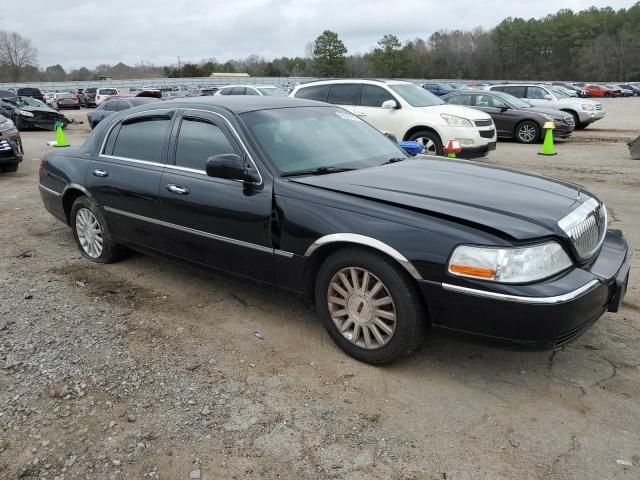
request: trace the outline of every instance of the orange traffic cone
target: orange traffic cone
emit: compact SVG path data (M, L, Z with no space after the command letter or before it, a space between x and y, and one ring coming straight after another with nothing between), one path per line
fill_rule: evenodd
M446 154L447 157L452 158L456 158L456 154L461 152L462 149L458 140L449 140L447 144L443 149L443 153Z

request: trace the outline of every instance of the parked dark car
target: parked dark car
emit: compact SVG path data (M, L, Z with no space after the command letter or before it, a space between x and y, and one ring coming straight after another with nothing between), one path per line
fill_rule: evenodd
M97 88L90 87L90 88L85 89L84 93L85 95L85 106L88 108L95 107L96 105L96 101L95 97L96 97Z
M22 160L23 156L23 149L20 135L13 122L7 117L0 115L0 171L5 172L13 172L17 171L19 164Z
M111 114L149 103L157 102L159 100L154 97L130 97L126 98L115 98L104 101L94 110L90 111L87 115L89 126L93 129L105 118Z
M83 88L77 88L74 93L81 107L86 107L86 97Z
M430 82L422 84L422 88L438 96L443 96L453 92L455 89L449 85L444 83L439 83Z
M49 107L44 103L34 98L28 97L15 97L13 98L0 98L0 113L13 121L17 129L21 131L28 129L37 128L53 130L57 121L63 122L63 128L71 122L64 115L54 109Z
M25 87L23 88L18 88L16 92L17 96L26 97L31 97L44 102L44 96L38 88Z
M632 92L632 96L636 96L634 97L640 96L640 85L634 84L620 84L619 86Z
M514 139L521 143L535 143L541 141L543 137L543 127L546 122L554 122L556 127L553 131L554 137L565 138L571 135L575 127L575 122L573 116L563 111L549 108L535 107L523 100L506 93L501 92L470 90L463 91L458 90L441 98L448 103L467 106L478 109L489 114L492 118L496 127L498 137Z
M55 149L44 156L40 170L40 191L46 210L71 227L82 256L97 263L113 263L126 246L253 280L313 299L318 313L333 340L349 354L364 362L383 363L402 356L420 344L429 325L534 347L550 348L560 346L586 331L605 311L618 311L628 282L627 244L620 230L607 230L607 212L602 202L582 187L481 163L426 156L409 157L397 145L360 118L338 107L302 99L252 96L215 96L154 103L112 115L102 121L80 148Z
M10 90L0 90L0 98L14 98L16 97L16 93Z

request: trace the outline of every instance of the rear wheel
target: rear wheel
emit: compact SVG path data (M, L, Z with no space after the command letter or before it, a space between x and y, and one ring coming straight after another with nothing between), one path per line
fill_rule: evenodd
M74 237L81 253L86 258L97 263L111 263L121 258L124 252L123 248L116 244L111 238L108 226L104 218L96 205L87 196L81 196L74 201L70 215L70 221Z
M417 142L422 145L423 149L423 154L430 155L443 155L443 149L442 142L438 134L434 132L427 130L423 130L415 133L410 136L408 140Z
M315 288L316 308L329 334L339 347L349 355L361 361L373 364L379 364L391 362L413 351L424 339L427 323L425 311L419 294L410 277L390 258L371 252L350 247L331 254L322 265L317 276Z
M530 121L524 121L516 126L515 132L515 136L518 142L526 144L530 144L538 142L540 138L540 128L536 122Z

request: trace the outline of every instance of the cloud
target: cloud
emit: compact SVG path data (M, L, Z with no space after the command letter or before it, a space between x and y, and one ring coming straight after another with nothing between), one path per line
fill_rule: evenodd
M470 29L480 25L489 29L507 17L541 17L562 8L581 10L593 5L600 7L629 8L635 0L584 1L580 0L521 2L507 2L503 0L456 0L446 3L417 0L287 0L238 0L234 2L215 0L148 0L140 3L127 0L66 0L59 5L43 0L30 0L17 3L3 10L2 30L16 31L31 40L39 52L39 61L42 66L60 63L68 70L82 66L91 68L103 63L114 64L121 62L131 65L144 61L158 65L175 64L179 56L182 62L213 58L223 61L255 54L270 58L278 56L303 56L306 42L313 40L325 29L335 30L343 40L350 52L367 52L385 33L393 33L402 39L425 38L440 29Z

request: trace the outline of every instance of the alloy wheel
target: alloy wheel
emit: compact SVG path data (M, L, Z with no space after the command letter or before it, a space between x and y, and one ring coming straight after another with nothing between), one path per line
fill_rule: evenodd
M534 141L537 135L537 131L535 127L531 124L525 122L518 130L518 136L521 141L526 143L530 143Z
M88 208L80 208L76 214L75 228L79 242L82 248L87 255L92 258L98 258L102 254L103 248L103 239L101 226L93 213Z
M431 139L427 137L419 137L414 140L421 145L423 149L422 154L437 155L437 146L435 142Z
M332 320L340 333L354 345L368 350L378 349L386 345L393 338L397 321L395 304L388 289L381 280L366 269L354 267L347 267L337 272L332 278L328 288L327 297L329 312Z

